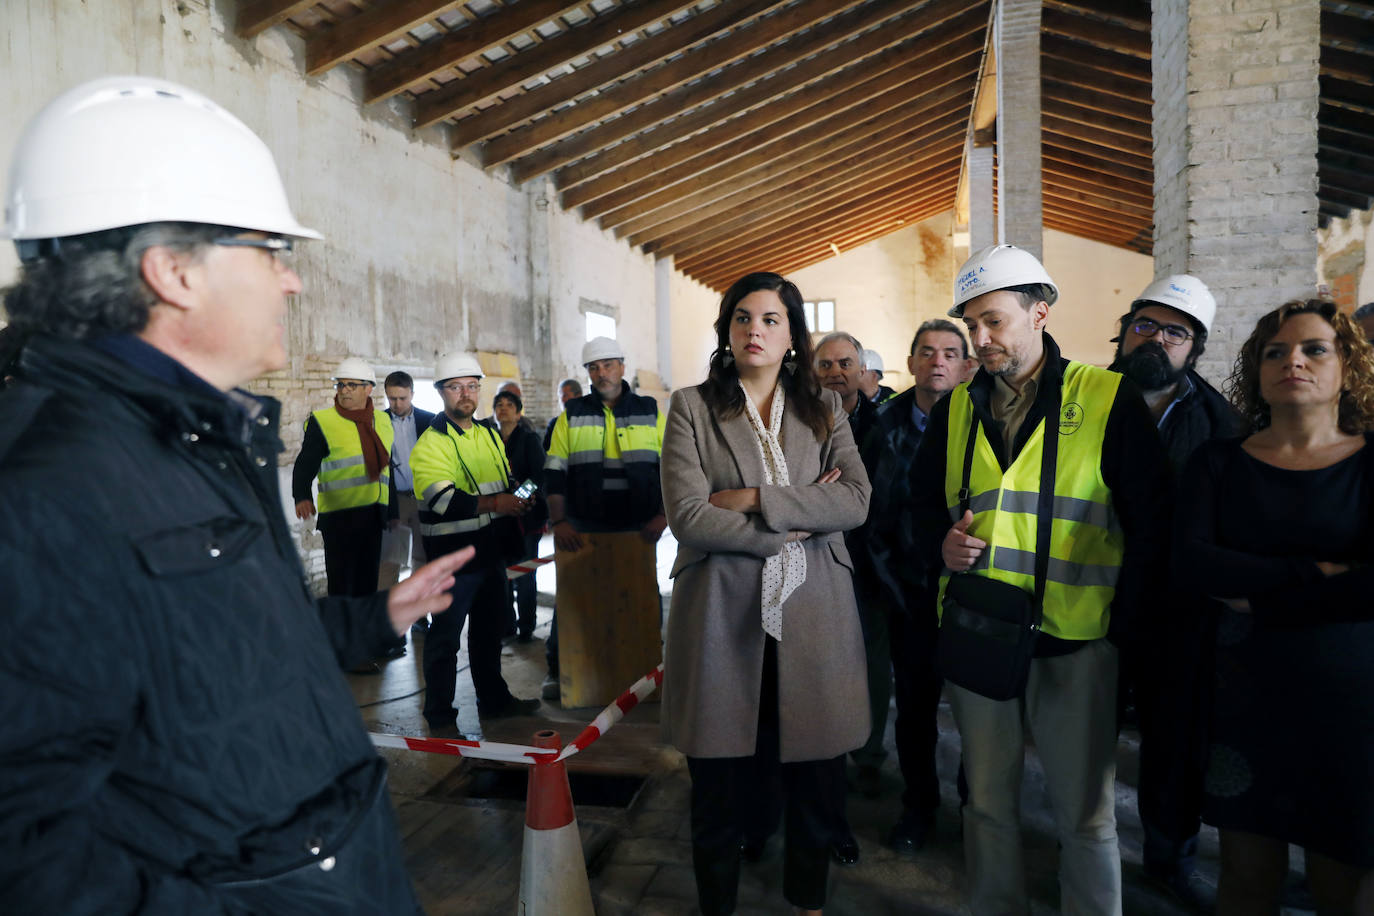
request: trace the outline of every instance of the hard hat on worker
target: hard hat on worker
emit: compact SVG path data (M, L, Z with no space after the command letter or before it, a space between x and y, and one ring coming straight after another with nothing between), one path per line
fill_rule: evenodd
M608 337L600 336L588 341L583 347L581 357L581 363L584 367L594 362L606 359L625 359L624 352L617 340Z
M950 317L961 318L966 304L973 299L990 292L1016 287L1038 287L1038 296L1050 306L1058 299L1058 289L1039 260L1029 252L1011 245L996 245L983 248L969 257L956 273L954 306L947 312Z
M318 231L301 225L292 214L275 162L266 145L241 121L199 92L167 81L143 76L114 76L83 83L55 98L28 123L14 151L5 198L3 236L14 240L24 261L40 255L43 241L123 227L162 222L198 223L300 238L322 239Z
M353 357L349 357L340 362L331 377L336 381L347 379L367 382L372 385L376 385L375 373L369 364L363 360Z
M435 387L448 379L469 377L484 378L484 372L475 356L467 352L456 352L443 355L437 361L435 371Z
M1206 332L1210 333L1217 308L1215 298L1205 284L1197 278L1186 274L1165 276L1149 284L1133 302L1131 308L1133 313L1144 305L1157 304L1177 310L1197 321Z

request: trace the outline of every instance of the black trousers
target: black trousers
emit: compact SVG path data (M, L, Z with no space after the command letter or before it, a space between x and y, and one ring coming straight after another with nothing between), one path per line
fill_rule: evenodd
M899 765L905 785L902 801L905 812L930 819L939 805L939 784L936 769L936 751L939 735L937 717L943 681L935 672L934 654L939 625L933 615L933 598L929 606L920 602L921 612L913 616L893 606L888 621L896 711L894 735Z
M508 580L510 590L513 595L516 616L508 622L508 629L516 629L520 634L527 635L532 634L536 624L537 600L536 573L528 573L513 580ZM523 553L521 560L537 558L542 531L523 534Z
M371 595L377 591L382 537L383 532L372 512L356 520L347 520L342 523L322 525L320 531L324 544L328 596L360 596Z
M756 749L752 756L729 758L687 758L692 784L691 815L694 866L701 909L706 916L719 916L735 912L741 841L771 834L779 813L784 814L784 896L790 904L805 909L821 908L825 902L830 842L845 825L845 781L843 757L788 763L780 763L776 642L768 637L765 652Z
M501 637L507 605L507 582L502 567L458 573L451 591L454 597L449 609L434 616L424 641L423 662L425 681L424 717L431 727L453 724L457 720L454 706L460 634L465 620L469 621L468 636L469 664L476 693L479 713L498 709L509 701L511 695L500 670Z

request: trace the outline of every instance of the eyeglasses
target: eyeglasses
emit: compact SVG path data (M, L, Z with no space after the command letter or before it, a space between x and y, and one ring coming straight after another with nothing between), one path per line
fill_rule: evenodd
M1178 346L1191 339L1194 335L1181 326L1172 324L1162 325L1149 318L1141 318L1131 325L1131 330L1139 336L1146 338L1153 338L1159 331L1163 333L1164 342L1171 346Z
M341 381L336 383L336 390L343 391L350 391L372 387L370 382Z
M277 262L282 263L294 250L294 243L292 239L280 236L271 236L264 238L221 237L213 240L213 244L225 247L241 247L256 248L268 251Z
M454 393L478 393L481 389L481 382L474 382L472 383L452 383L439 386L440 390L448 391Z

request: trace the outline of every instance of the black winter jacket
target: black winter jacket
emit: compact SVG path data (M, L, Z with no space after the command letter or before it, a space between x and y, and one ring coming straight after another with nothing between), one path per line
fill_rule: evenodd
M277 481L277 402L237 392L222 396L174 362L131 337L146 353L139 367L94 346L36 337L24 351L20 382L0 396L0 675L0 909L9 913L403 913L416 911L385 786L385 765L373 749L339 668L399 643L386 618L385 593L365 599L311 599L287 527Z

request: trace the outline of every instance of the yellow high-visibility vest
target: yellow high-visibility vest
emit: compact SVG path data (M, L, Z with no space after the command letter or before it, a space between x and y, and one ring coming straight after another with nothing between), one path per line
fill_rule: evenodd
M509 488L510 470L504 447L497 433L483 423L475 423L465 432L443 416L441 430L432 425L421 434L411 452L410 463L415 492L420 502L422 536L433 537L474 532L491 524L494 515L485 513L462 519L443 520L456 490L475 496L503 493Z
M1091 640L1105 636L1124 551L1124 535L1114 512L1111 491L1100 474L1106 424L1121 378L1119 374L1077 362L1068 363L1063 379L1049 564L1043 604L1043 632L1064 640ZM970 572L1018 586L1028 593L1034 593L1037 519L1045 420L1041 420L1005 473L981 425L976 439L969 483L972 520L967 532L989 544ZM961 518L959 494L973 407L966 384L951 391L945 479L946 501L952 521ZM940 581L940 609L950 570L943 571Z
M318 512L323 513L373 504L387 505L389 501L390 462L383 462L379 479L374 481L367 477L359 430L356 424L340 415L336 408L330 407L311 414L319 425L330 450L322 462L318 474ZM381 411L374 410L374 426L389 455L394 441L394 432L389 416Z

